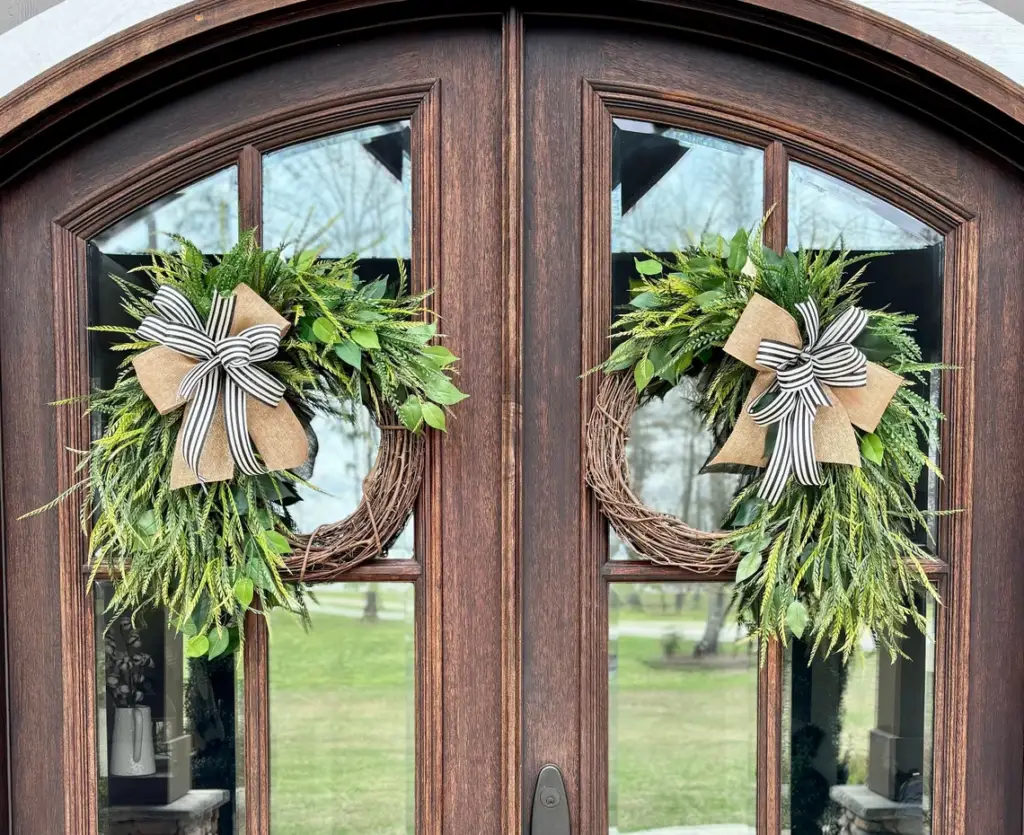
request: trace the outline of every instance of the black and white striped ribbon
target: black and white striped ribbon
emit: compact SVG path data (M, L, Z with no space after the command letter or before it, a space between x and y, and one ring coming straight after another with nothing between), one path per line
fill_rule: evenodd
M249 437L247 417L247 397L251 396L271 407L276 406L283 397L286 388L278 379L255 364L273 358L278 351L281 337L280 329L272 324L252 326L233 336L229 335L236 302L236 296L214 295L210 314L204 327L198 314L184 295L170 286L161 285L152 301L163 316L147 316L136 331L140 340L156 342L199 361L181 380L178 395L191 402L183 423L182 453L187 464L201 482L199 463L214 420L218 398L223 392L223 409L229 449L235 464L246 474L257 475L266 471L258 461Z
M816 485L821 483L821 471L815 455L813 425L818 407L831 405L831 400L823 387L864 387L867 383L867 360L864 354L851 344L867 324L868 314L860 308L849 308L819 334L820 323L819 312L814 302L809 299L796 305L805 323L807 341L803 348L768 339L761 340L757 353L757 365L775 370L776 376L771 387L748 407L748 411L757 425L765 426L778 423L779 429L775 447L758 494L772 505L780 499L790 476L794 474L801 485Z

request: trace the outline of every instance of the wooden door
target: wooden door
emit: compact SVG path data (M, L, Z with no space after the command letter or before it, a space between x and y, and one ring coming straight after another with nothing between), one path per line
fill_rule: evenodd
M987 355L1023 357L997 310L1018 305L1013 251L995 242L1021 222L1012 209L1024 196L1022 178L923 114L898 107L851 83L821 80L791 64L707 37L640 27L584 26L525 16L523 146L522 663L523 805L528 810L534 779L547 761L564 768L574 832L735 832L1016 831L1020 815L1017 764L1009 782L1001 768L1020 759L1022 724L1009 707L1019 699L1021 654L1002 632L1005 612L1021 613L1020 588L1008 589L1018 551L1007 531L1015 502L1005 490L1014 465L999 453L1014 432L999 407L1008 391L984 368ZM809 661L804 645L768 646L766 666L758 668L725 616L731 572L699 575L639 560L611 533L585 483L582 450L600 378L585 373L608 355L607 329L618 307L627 303L634 258L748 228L774 206L764 233L768 245L896 250L867 271L873 303L916 312L925 351L958 367L941 382L943 484L924 488L934 507L963 509L939 524L934 575L944 600L930 617L931 638L908 638L905 649L914 661L893 666L866 648L850 666ZM634 417L629 447L634 489L651 505L706 530L722 518L732 488L697 474L711 447L698 440L686 402L645 407Z
M174 831L230 832L347 831L386 832L501 831L502 811L500 538L503 285L501 248L502 82L500 17L468 24L389 29L353 37L343 34L223 73L184 93L155 95L78 143L4 185L0 197L5 239L27 243L3 248L5 306L22 314L2 335L7 617L12 831L26 835ZM273 616L273 635L254 617L235 671L223 660L206 667L182 660L180 641L152 636L169 675L161 690L179 694L153 705L153 716L171 729L168 751L192 761L190 790L175 809L153 812L160 800L114 779L109 764L108 699L93 658L106 623L94 610L107 591L86 591L85 550L72 507L16 522L72 481L73 456L62 451L89 443L89 422L46 405L62 394L83 393L111 370L103 350L91 353L86 325L117 317L117 298L107 277L143 262L146 247L171 243L162 233L183 233L212 255L231 245L240 230L257 229L266 246L323 245L331 257L362 252L361 273L394 274L397 258L409 262L414 287L436 291L429 304L445 324L446 344L463 358L458 383L473 394L445 437L430 440L424 488L414 521L386 559L363 566L322 591L309 637L294 618ZM322 473L335 498L309 497L324 513L310 526L351 513L372 450L351 447L358 424L321 427ZM454 801L471 786L476 799L470 807ZM338 623L363 635L340 638Z
M1024 349L1018 337L1024 189L1011 142L994 128L979 142L945 119L941 96L912 100L908 74L881 90L800 62L808 56L753 14L735 34L698 4L681 4L657 26L507 10L400 26L380 12L266 21L226 35L213 72L201 52L165 57L168 63L68 116L62 137L42 131L39 151L17 145L0 189L0 335L9 800L13 833L111 835L128 820L111 799L95 652L101 623L81 569L86 557L74 509L18 520L71 484L75 457L64 449L89 443L88 424L46 403L87 390L92 373L86 324L100 313L94 283L102 271L127 267L164 220L230 238L235 229L259 228L265 245L277 245L371 192L365 179L331 181L330 166L357 157L383 178L395 204L368 204L398 237L336 241L370 252L368 270L408 257L416 286L436 288L432 301L470 397L428 451L427 477L406 550L332 579L311 635L253 620L238 667L210 676L215 738L197 737L233 766L206 780L222 803L200 813L215 833L417 832L421 835L529 832L536 776L548 762L561 768L573 833L852 831L858 820L946 834L1018 832L1021 820L1024 573L1019 571L1018 389ZM923 487L937 507L962 509L940 523L934 576L944 602L929 612L933 640L906 647L916 666L882 665L867 642L855 667L809 664L800 647L767 647L765 666L742 640L728 608L730 572L699 576L634 559L610 533L584 480L584 436L599 378L585 374L607 355L607 327L625 298L633 255L748 226L774 205L764 236L771 247L830 245L842 231L856 248L896 249L892 271L877 270L878 302L919 311L930 352L957 367L938 392L948 419L938 451L947 480ZM636 423L631 449L660 508L711 529L729 486L694 476L702 442L680 405ZM327 476L359 479L342 459Z

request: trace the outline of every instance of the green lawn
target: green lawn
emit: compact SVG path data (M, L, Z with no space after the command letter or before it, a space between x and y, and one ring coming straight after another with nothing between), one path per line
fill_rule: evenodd
M405 613L406 620L383 619L369 624L356 617L314 613L314 629L307 636L291 616L274 616L271 649L272 813L274 835L404 835L413 831L413 647L411 591L384 585L379 592L382 615ZM611 685L611 823L624 833L675 825L754 824L756 737L756 657L748 656L747 644L724 643L720 651L739 665L726 669L656 669L644 663L662 657L661 638L623 634L617 641L617 659ZM855 661L847 692L843 748L849 751L854 778L862 777L874 702L874 657ZM701 627L707 610L707 593L677 613L663 610L657 592L643 593L643 613L622 604L614 614L620 627L632 623L649 630L667 622L678 622L681 628ZM335 586L318 592L321 606L337 611L362 612L366 588ZM689 655L693 641L684 637L678 652Z
M413 831L413 636L411 619L365 623L356 618L315 613L313 630L307 635L290 615L275 616L272 625L270 685L271 689L272 811L273 835L404 835ZM362 607L366 594L324 591L317 595L323 606ZM411 611L411 587L406 602L396 588L381 592L384 612Z

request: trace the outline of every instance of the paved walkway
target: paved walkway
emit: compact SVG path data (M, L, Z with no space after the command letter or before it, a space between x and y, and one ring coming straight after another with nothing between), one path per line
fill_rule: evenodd
M654 830L647 830L640 832L621 832L615 828L609 829L609 835L756 835L755 828L746 825L724 824L720 825L688 826L661 828Z

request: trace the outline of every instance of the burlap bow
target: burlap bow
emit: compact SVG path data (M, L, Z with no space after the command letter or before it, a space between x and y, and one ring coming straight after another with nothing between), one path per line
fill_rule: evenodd
M153 300L161 315L145 317L137 332L140 340L161 343L132 360L142 388L162 415L185 404L186 412L178 435L171 473L171 489L204 482L230 480L236 467L251 475L301 466L309 456L305 430L283 398L284 384L256 364L273 358L290 324L244 283L227 298L216 294L205 326L188 300L174 288L162 284ZM253 444L263 458L263 465L256 459Z
M860 466L860 452L853 426L873 432L887 406L904 380L898 375L868 360L851 344L867 323L867 313L854 307L846 311L819 334L817 307L809 300L797 306L805 322L807 342L802 339L798 324L788 312L756 293L745 309L724 347L725 352L759 371L733 431L711 464L731 463L768 468L758 492L770 504L779 500L790 476L795 474L800 484L820 484L820 462ZM764 451L769 425L780 424L775 449L769 460Z

